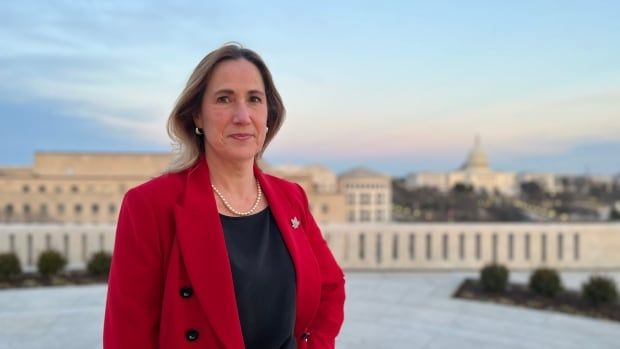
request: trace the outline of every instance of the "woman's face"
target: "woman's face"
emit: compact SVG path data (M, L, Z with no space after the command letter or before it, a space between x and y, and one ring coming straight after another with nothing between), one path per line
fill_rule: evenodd
M254 159L255 155L262 149L265 139L268 110L267 105L267 98L262 77L256 66L245 59L223 61L217 64L207 85L202 101L200 114L195 121L197 126L204 129L206 152L226 160L239 161Z

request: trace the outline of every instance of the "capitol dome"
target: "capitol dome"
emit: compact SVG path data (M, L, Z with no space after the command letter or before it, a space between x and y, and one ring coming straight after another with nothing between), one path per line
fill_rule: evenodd
M489 163L486 155L480 145L480 137L476 135L475 143L473 148L468 155L467 159L460 169L463 170L489 170Z

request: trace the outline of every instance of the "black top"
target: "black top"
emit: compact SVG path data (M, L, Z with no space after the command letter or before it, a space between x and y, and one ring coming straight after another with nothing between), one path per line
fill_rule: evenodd
M246 217L233 217L220 215L231 266L237 304L246 349L296 349L294 334L296 291L296 283L294 266L278 227L269 208L260 212Z

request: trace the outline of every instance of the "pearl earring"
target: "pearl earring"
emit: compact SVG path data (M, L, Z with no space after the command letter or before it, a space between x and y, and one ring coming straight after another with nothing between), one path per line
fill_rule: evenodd
M198 135L202 135L204 134L201 128L195 127L195 134Z

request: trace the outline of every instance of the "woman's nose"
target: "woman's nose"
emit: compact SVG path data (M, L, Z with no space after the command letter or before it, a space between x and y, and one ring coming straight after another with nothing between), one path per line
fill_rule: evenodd
M234 117L233 121L236 123L246 123L250 122L250 110L247 105L243 102L240 102L236 104L234 112Z

